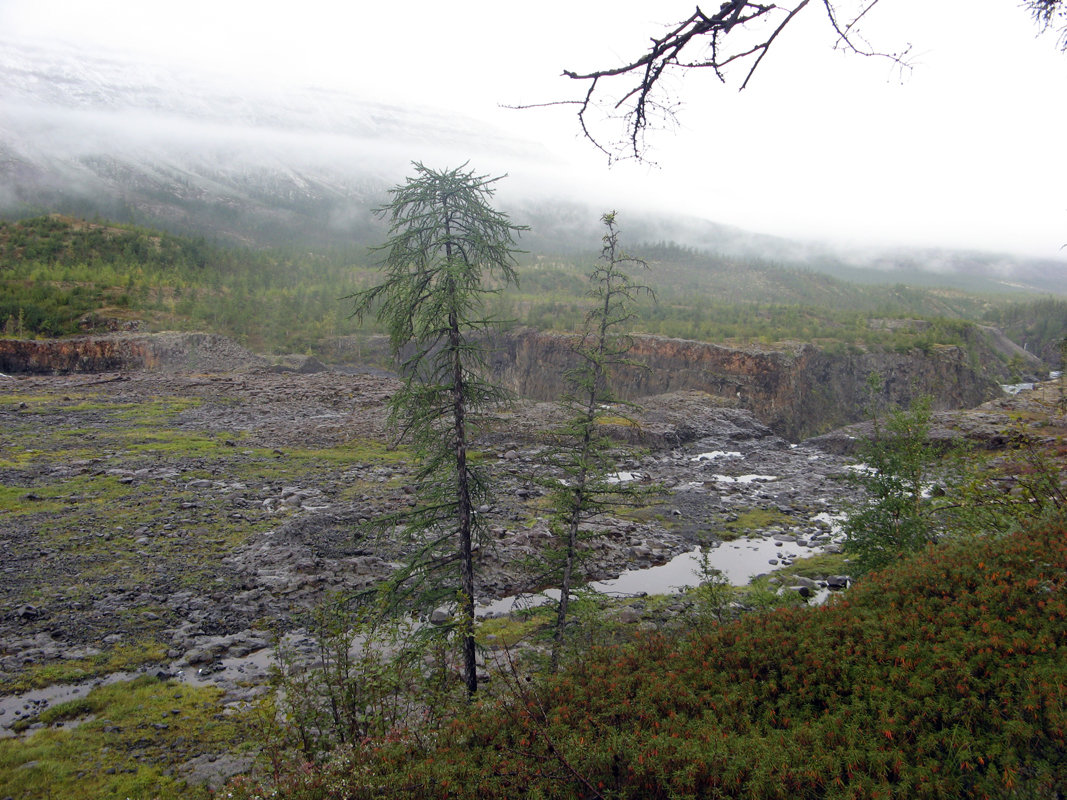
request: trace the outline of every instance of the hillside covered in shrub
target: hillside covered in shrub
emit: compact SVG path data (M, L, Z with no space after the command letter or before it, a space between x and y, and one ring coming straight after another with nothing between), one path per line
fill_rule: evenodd
M354 241L349 248L265 248L242 247L102 220L84 220L55 214L0 222L0 335L18 338L48 337L126 329L202 331L227 335L258 352L323 352L324 344L338 337L377 330L374 322L354 319L349 296L376 281L377 241ZM649 264L640 279L655 291L659 302L643 304L631 322L634 332L720 343L806 341L831 349L884 348L905 352L945 345L963 346L975 361L994 360L974 322L991 320L1008 325L1017 342L1035 342L1033 332L1012 322L1022 318L1042 327L1041 343L1058 342L1067 326L1060 301L1018 306L1019 295L985 296L958 290L850 283L799 266L717 255L665 243L635 245L631 251ZM494 297L488 310L493 319L546 331L580 330L587 308L587 266L596 261L596 240L591 238L587 255L556 256L533 252L520 254L517 283Z
M863 580L845 596L820 608L786 608L675 637L652 634L636 641L590 652L557 676L538 684L516 671L496 699L469 707L433 738L400 729L391 739L337 751L326 764L295 767L269 787L238 781L233 797L342 798L401 797L508 798L880 798L1057 797L1067 790L1067 533L1055 524L1000 538L961 541L937 547Z

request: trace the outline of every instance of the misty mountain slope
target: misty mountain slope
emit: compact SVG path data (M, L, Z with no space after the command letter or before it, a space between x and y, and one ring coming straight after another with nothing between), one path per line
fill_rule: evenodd
M1067 263L1050 259L1024 258L1001 254L929 248L827 253L814 257L813 269L856 284L894 283L926 287L950 286L971 292L1009 293L1067 294Z
M498 175L521 163L543 177L543 187L525 187L508 179L500 204L519 223L532 227L520 244L531 252L570 255L591 252L600 240L599 216L605 209L539 145L505 136L477 121L424 109L371 102L335 91L309 89L268 92L261 88L234 89L205 75L0 40L0 215L25 216L56 211L91 218L96 216L254 246L341 247L379 243L384 229L372 212L387 199L387 190L409 172L411 159L454 165L476 156L475 168ZM702 286L700 258L736 262L752 286L744 292L766 302L805 302L800 288L776 296L781 280L763 280L762 265L800 265L809 281L816 272L858 283L901 283L959 287L974 292L1067 292L1067 263L941 251L853 252L754 233L706 220L665 215L620 198L617 206L627 242L675 242L703 254L691 264L695 277L678 274L678 286ZM810 290L824 296L831 285L824 282Z
M374 319L354 320L349 296L381 279L366 251L319 253L295 250L237 247L145 228L53 215L0 223L0 335L18 339L115 330L183 330L225 334L258 352L337 352L333 343L352 340L360 348L366 335L381 331ZM1019 370L1041 371L1042 366L991 328L984 332L972 322L924 313L941 305L942 294L912 289L894 298L897 288L860 286L773 265L748 265L741 260L714 259L674 246L648 246L650 270L640 275L659 295L659 302L639 302L632 331L716 343L814 342L835 352L930 352L944 345L960 347L1002 378L1002 359L1014 359ZM519 265L520 284L493 296L489 316L544 331L569 332L581 330L589 307L587 267L597 256L561 261L527 254ZM992 309L1006 319L1045 316L1048 324L1017 341L1032 348L1063 334L1062 301L1026 309L1004 306ZM974 321L985 308L984 300L957 293L956 302Z
M632 249L650 264L649 279L657 283L662 301L681 303L753 304L794 305L842 312L849 311L870 315L889 314L911 314L932 317L950 317L977 318L986 312L992 303L978 294L950 288L922 288L848 281L820 272L816 264L802 265L777 263L766 260L717 255L665 243L643 243Z
M348 241L374 227L372 211L412 158L463 150L526 158L536 153L532 145L504 138L471 120L415 109L363 101L339 93L313 89L276 94L255 90L236 92L213 84L210 79L116 61L5 43L0 48L0 207L9 212L58 211L102 214L113 218L257 243Z

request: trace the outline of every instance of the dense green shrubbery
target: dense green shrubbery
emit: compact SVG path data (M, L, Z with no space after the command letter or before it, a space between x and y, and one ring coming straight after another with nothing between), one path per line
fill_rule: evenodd
M95 329L110 319L139 319L145 329L199 329L228 334L257 350L302 351L328 337L354 332L360 327L348 318L349 310L339 299L359 287L368 273L350 253L333 253L329 258L307 253L267 252L215 245L202 239L174 236L131 226L47 216L0 224L0 335L23 337L66 335Z
M928 490L935 472L936 449L929 441L932 400L928 395L915 400L908 410L895 410L884 420L877 415L873 417L873 436L861 444L859 469L850 475L851 481L864 490L862 497L851 509L843 524L846 552L852 555L859 573L889 565L905 554L913 553L939 538L941 530L932 518L933 506ZM881 390L881 381L877 379L868 382L876 392Z
M1067 532L1056 526L930 549L856 585L844 599L817 609L789 609L753 616L675 641L653 634L632 644L594 651L536 689L521 680L499 700L465 708L429 748L402 733L337 753L334 761L281 776L278 796L293 798L435 797L648 798L714 797L847 798L1053 797L1067 789ZM234 797L254 798L268 791L244 782L234 788Z
M1049 297L1043 299L993 307L985 315L986 321L999 327L1011 338L1022 345L1028 350L1051 363L1062 362L1062 344L1067 336L1067 300Z
M322 340L362 330L339 299L367 287L374 276L367 250L355 244L351 250L320 252L243 249L126 225L47 216L0 224L0 335L53 336L80 332L97 321L139 319L144 329L202 329L230 335L256 350L290 352L316 348ZM751 260L731 259L663 245L650 247L660 304L642 309L633 322L635 332L719 342L809 341L832 347L886 347L906 351L949 343L971 348L977 337L971 324L947 317L982 313L989 303L976 297L896 286L857 286L814 273ZM530 254L518 267L519 285L497 296L491 315L543 330L580 331L586 306L588 259L551 260ZM915 325L871 326L869 318L917 318Z

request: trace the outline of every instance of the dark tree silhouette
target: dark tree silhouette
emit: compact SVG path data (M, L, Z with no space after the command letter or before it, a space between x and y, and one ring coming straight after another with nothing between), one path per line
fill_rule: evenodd
M1063 0L1025 0L1024 5L1031 13L1042 30L1054 29L1058 31L1059 39L1059 46L1062 51L1067 52L1067 8Z
M698 5L690 17L669 27L661 37L652 37L648 49L633 60L612 67L584 72L564 69L563 75L586 85L582 97L548 105L575 104L583 135L613 160L623 158L643 159L646 151L645 136L648 130L673 121L678 103L665 86L665 77L694 69L710 69L724 84L728 82L727 71L737 70L741 76L739 88L744 90L779 37L806 7L821 8L837 38L837 47L859 55L889 59L903 68L907 66L908 48L893 52L874 47L862 36L860 25L880 0L794 0L782 5L744 0L725 0L713 13L705 13ZM1061 49L1067 50L1067 0L1023 0L1023 5L1043 30L1059 30ZM623 135L612 141L602 135L600 114L606 115L609 130L612 122L622 123Z

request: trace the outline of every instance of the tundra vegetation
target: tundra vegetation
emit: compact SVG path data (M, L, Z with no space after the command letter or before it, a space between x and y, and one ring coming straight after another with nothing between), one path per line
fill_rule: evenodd
M579 598L566 612L574 623L553 673L512 655L516 644L534 642L551 650L558 615L544 610L462 629L500 657L495 679L473 704L454 690L455 654L398 620L383 622L374 604L354 609L345 597L317 619L320 671L300 671L282 659L279 680L290 690L243 712L224 712L215 693L149 677L100 689L39 719L52 726L21 740L0 740L0 785L15 797L196 797L175 772L195 741L260 758L256 771L225 789L233 797L624 797L722 796L905 797L1054 796L1063 792L1066 724L1063 685L1067 660L1062 420L1052 407L1005 422L1005 447L989 454L921 452L921 467L943 492L901 490L926 525L911 555L897 552L840 598L816 610L784 604L762 583L739 595L709 570L694 594L701 612L637 636L604 613L602 600ZM175 591L193 585L233 594L240 584L218 568L218 556L277 526L280 517L189 490L189 482L218 480L283 485L313 473L337 498L372 491L368 476L353 478L351 466L425 463L378 440L275 450L245 434L204 432L182 422L197 401L182 396L118 401L105 387L89 385L63 394L5 392L0 507L11 530L37 530L45 542L23 579L4 587L8 606L91 600L100 585L135 594L147 569L162 570ZM15 334L46 333L29 310L36 286L50 286L38 306L74 329L86 314L211 328L203 308L240 306L215 328L287 349L320 341L296 312L316 313L315 292L325 304L372 286L371 268L315 272L272 253L239 253L145 231L46 218L35 222L55 234L54 252L31 264L7 249L0 278L16 302L9 314ZM869 330L826 303L750 307L737 313L736 333L766 316L770 338L830 329L845 346L919 347L921 336L968 341L970 323L951 319L916 328ZM4 693L158 661L171 610L149 602L114 623L141 635L83 657L29 668L5 679ZM559 306L554 325L580 323L587 306L568 269L518 263L523 292L486 296L486 313ZM890 478L900 446L925 440L924 410L893 411L871 444ZM679 310L680 331L701 304L675 295L651 311L639 306L631 328L646 327L664 305ZM138 526L155 514L198 533L193 538L158 535L139 543ZM169 254L159 262L123 262L113 248L132 237ZM309 295L270 293L275 271L307 276ZM176 482L137 480L138 469L174 471ZM61 586L43 577L49 569L71 570L78 581ZM79 423L68 427L30 424L60 412ZM230 252L232 270L211 278L217 253ZM763 509L751 509L733 527L762 525ZM91 256L75 242L88 233L101 237ZM252 299L266 299L262 319L251 321ZM348 647L354 633L367 645L356 658ZM537 289L563 285L558 301Z
M869 499L854 510L845 526L861 580L844 596L815 609L759 601L756 586L749 613L738 616L736 594L705 564L695 614L645 634L619 633L574 643L552 669L537 672L533 662L517 662L503 646L501 680L481 702L435 718L432 738L410 720L321 757L310 770L294 765L265 783L239 777L231 786L234 797L347 798L394 796L601 798L696 797L970 797L1053 796L1066 790L1067 704L1063 690L1067 615L1067 511L1063 491L1064 424L1052 405L1009 435L1008 446L993 453L953 453L931 447L929 402L922 399L878 422L863 451L868 460L858 479ZM530 613L520 635L555 640L552 614Z
M918 552L937 538L937 527L926 513L931 505L928 494L943 488L931 485L935 480L931 474L936 453L929 439L932 399L923 395L906 410L893 410L886 421L872 409L873 434L863 442L860 454L862 460L851 479L864 490L863 499L853 508L844 525L847 549L856 556L858 570L864 572L889 565L903 554ZM879 380L871 380L872 396L876 393Z
M575 622L555 678L536 671L536 662L517 662L513 681L503 649L534 640L551 647L553 614L534 610L521 618L491 620L476 632L481 643L504 659L499 681L488 682L472 706L434 681L439 665L456 674L451 656L410 643L404 628L367 627L346 608L324 616L319 639L330 671L291 674L301 689L242 713L224 712L216 693L149 678L105 688L49 712L47 729L0 743L0 783L13 797L196 797L174 770L207 743L218 750L259 755L257 777L241 778L226 790L236 797L367 797L382 793L511 796L525 784L532 796L701 796L773 796L789 787L799 796L1049 796L1062 790L1063 722L1065 528L1056 513L1065 431L1052 403L1046 413L1024 412L1004 427L1027 438L969 463L983 483L1016 500L1016 522L1000 527L962 529L862 579L846 595L820 609L776 608L766 588L726 602L714 585L704 591L707 611L638 637L583 599L569 610ZM5 584L7 607L71 598L89 603L99 587L136 593L144 577L140 549L181 588L198 584L226 594L240 591L219 568L218 556L286 518L186 489L188 481L237 478L250 484L296 484L314 474L331 496L373 492L373 483L353 482L352 467L403 463L411 455L371 441L273 451L249 436L210 434L190 428L185 418L198 404L185 396L138 403L90 381L84 388L4 394L3 462L5 526L43 532L30 574ZM154 661L164 644L152 633L174 622L166 605L147 604L112 622L143 637L89 656L25 671L3 690L87 677ZM196 535L137 544L137 525L173 517ZM177 484L120 477L146 467L178 472ZM333 691L338 704L290 709L284 701ZM365 659L353 659L346 647L353 629L373 639ZM47 571L78 571L74 585L48 581ZM402 649L407 661L374 660ZM813 574L842 572L840 559ZM737 619L737 600L756 610Z
M819 609L785 608L668 635L657 633L576 654L559 673L528 681L518 676L500 696L458 712L429 745L407 726L336 751L312 768L293 768L268 786L242 778L230 785L234 797L345 798L450 796L455 797L633 798L682 797L972 797L1055 796L1063 791L1067 717L1063 690L1066 540L1061 522L1029 526L1010 535L956 540L901 559L891 568L869 574L842 599Z
M326 352L337 337L386 332L373 316L358 320L338 298L372 287L377 273L366 249L307 251L243 249L131 226L53 216L0 222L0 335L21 338L75 334L133 325L142 330L207 330L228 335L258 353ZM1067 334L1067 303L1060 299L1007 293L992 294L989 286L968 290L851 283L819 274L820 265L802 266L723 256L666 243L630 243L648 263L657 304L640 304L628 328L633 332L735 344L810 341L829 348L926 349L943 344L963 346L979 358L996 358L977 348L981 337L974 324L1001 324L1015 341L1056 364L1059 343ZM545 253L518 254L515 270L520 280L487 299L489 316L541 329L568 332L581 330L587 307L585 265L596 255L563 257ZM900 324L871 325L871 319L900 320Z
M1062 519L1067 502L1058 460L1064 455L1063 431L1056 427L1042 431L1058 410L1051 406L1027 424L1019 414L1004 422L1004 446L992 454L965 442L936 444L931 440L932 417L930 396L920 396L905 409L891 409L888 414L878 413L874 399L881 379L872 375L872 434L863 441L859 453L861 461L848 478L863 491L844 521L846 551L854 557L853 572L858 575L890 565L905 554L919 553L927 546L946 539L965 538L979 531L992 535L1004 535L1023 528Z
M211 796L206 786L192 786L172 771L193 743L202 748L251 755L254 730L249 720L224 715L220 709L220 691L214 688L197 688L144 676L96 688L81 698L52 706L39 719L48 727L25 741L0 739L0 783L6 796L25 798L69 797L73 800L167 797L205 800Z

